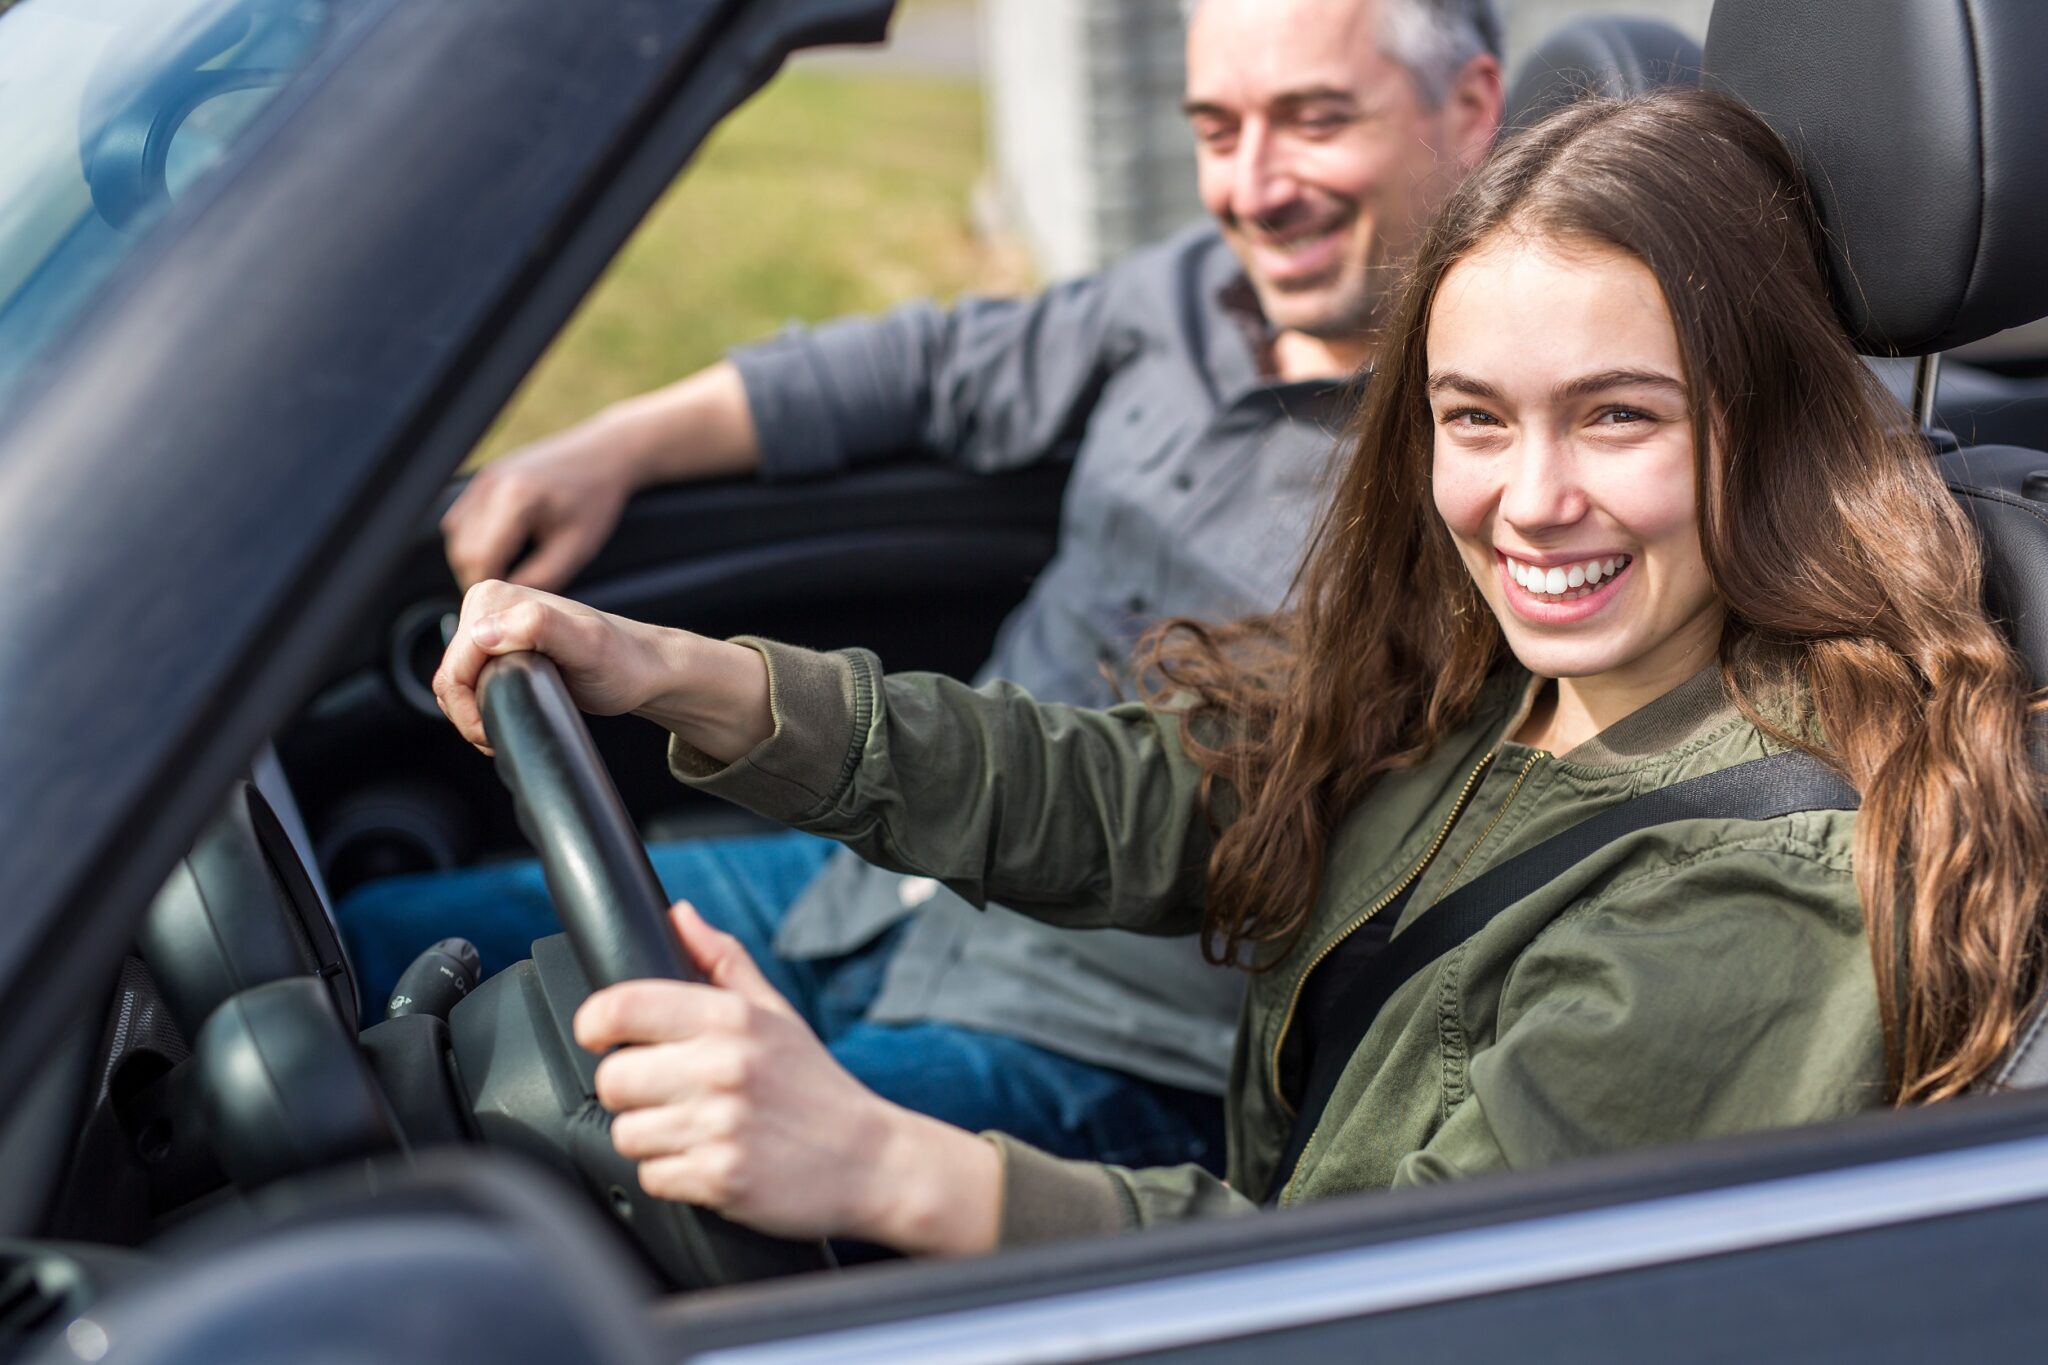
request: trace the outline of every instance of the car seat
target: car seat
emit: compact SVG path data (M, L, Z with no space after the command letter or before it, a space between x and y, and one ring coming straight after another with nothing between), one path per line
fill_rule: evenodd
M1806 169L1828 237L1832 286L1840 319L1865 354L1921 358L1914 407L1945 478L1974 522L1986 551L1986 603L2011 634L2038 685L2048 680L2048 453L2018 446L1960 446L1932 424L1939 353L2048 314L2048 273L2039 263L2038 236L2048 217L2048 86L2037 74L2048 55L2048 4L2025 0L1718 0L1705 47L1707 83L1743 99L1777 129ZM1998 1088L2048 1084L2048 1028L2037 1014L1993 1081Z
M1658 20L1600 15L1582 18L1562 26L1524 59L1506 98L1505 119L1508 130L1526 128L1553 111L1585 95L1612 97L1639 94L1667 85L1699 83L1703 63L1700 45L1676 27Z

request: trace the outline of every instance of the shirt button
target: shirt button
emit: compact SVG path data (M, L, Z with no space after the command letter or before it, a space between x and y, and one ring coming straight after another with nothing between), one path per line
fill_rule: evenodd
M1132 594L1126 602L1127 610L1134 615L1140 615L1146 612L1148 604L1144 596L1140 594Z
M1126 411L1125 418L1126 423L1134 425L1143 420L1145 410L1141 407L1134 407Z
M1195 483L1191 474L1184 470L1175 474L1172 480L1172 485L1177 491L1184 492L1190 491Z

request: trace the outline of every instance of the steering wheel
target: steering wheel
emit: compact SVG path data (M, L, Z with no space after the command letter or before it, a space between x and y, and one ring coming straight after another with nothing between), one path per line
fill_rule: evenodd
M697 982L703 979L687 956L667 916L667 901L636 831L553 662L538 653L520 653L495 658L481 672L478 697L485 729L496 756L496 770L513 797L520 825L535 847L572 951L593 990L632 979L661 978ZM820 1269L835 1263L826 1245L769 1238L701 1210L670 1204L664 1207L693 1225L684 1233L710 1281L721 1283Z
M494 658L479 679L479 704L500 779L512 794L521 828L536 849L562 925L593 989L635 979L661 978L700 983L703 979L685 953L668 919L666 899L638 834L552 661L534 652Z

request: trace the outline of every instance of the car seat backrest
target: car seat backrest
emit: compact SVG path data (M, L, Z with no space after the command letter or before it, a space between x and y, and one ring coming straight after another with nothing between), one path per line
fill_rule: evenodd
M1676 27L1658 20L1603 15L1578 19L1559 28L1524 60L1506 99L1506 123L1510 129L1524 128L1584 95L1612 97L1639 94L1670 84L1698 84L1702 67L1701 46Z
M1987 559L1986 603L1994 617L2000 621L2026 661L2037 686L2048 678L2048 454L2016 446L1965 447L1938 458L1942 473L1978 531Z
M1704 50L1709 83L1739 96L1773 125L1807 167L1821 219L1828 230L1838 310L1864 354L1917 355L1946 350L2048 314L2048 279L2038 241L2048 210L2048 87L2039 74L2048 56L2048 4L2030 0L1717 0Z
M2038 75L2048 58L2048 2L2024 0L1717 0L1705 46L1706 83L1740 97L1772 124L1801 162L1829 237L1831 282L1838 314L1865 354L1932 355L2048 314L2048 274L2037 246L2041 223L2048 222L2048 83ZM2048 681L2048 453L2016 447L1982 445L1939 455L1942 473L1976 527L1985 552L1987 606L2008 630L2038 686ZM2048 1084L2048 1018L2038 1009L1993 1082L1994 1087Z

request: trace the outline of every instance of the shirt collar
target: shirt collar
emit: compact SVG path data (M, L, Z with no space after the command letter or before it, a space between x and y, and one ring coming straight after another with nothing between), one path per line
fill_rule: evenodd
M1273 373L1272 348L1275 331L1263 312L1248 276L1219 232L1205 284L1222 324L1210 333L1207 357L1211 375L1226 402L1256 389L1279 394L1329 395L1339 392L1350 380L1344 377L1281 381Z

